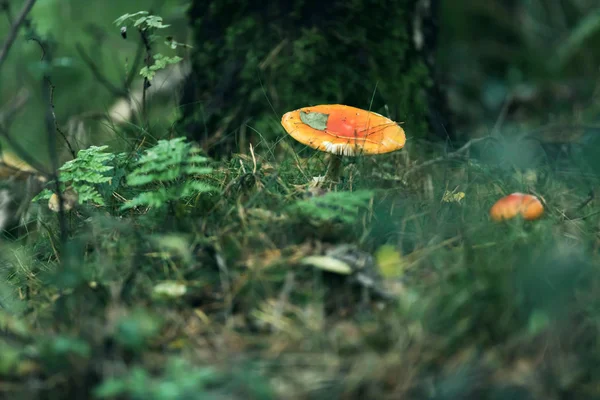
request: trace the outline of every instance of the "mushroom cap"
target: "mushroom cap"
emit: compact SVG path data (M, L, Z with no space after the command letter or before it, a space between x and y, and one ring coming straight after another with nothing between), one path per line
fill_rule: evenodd
M534 196L521 193L514 193L500 199L494 204L490 210L490 217L495 221L508 220L520 215L526 220L534 220L540 218L544 211L544 207L538 198Z
M282 118L281 122L286 131L297 141L315 149L335 154L351 156L362 154L380 154L396 151L404 146L406 139L404 131L397 123L379 114L349 106L337 104L333 105L320 105L302 108L286 113Z

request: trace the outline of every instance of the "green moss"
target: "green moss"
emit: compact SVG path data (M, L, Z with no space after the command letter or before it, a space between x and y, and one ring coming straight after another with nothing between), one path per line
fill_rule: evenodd
M403 122L410 137L424 136L427 130L425 89L431 84L429 71L420 55L413 49L409 11L413 1L405 0L391 8L387 2L356 0L349 2L334 1L324 6L314 1L274 2L268 10L259 9L250 2L236 2L235 13L230 2L195 2L189 12L194 28L194 38L197 48L193 57L193 70L197 75L197 86L194 95L196 105L188 107L184 114L183 126L205 126L209 136L229 118L226 133L237 132L246 123L270 140L283 133L278 125L280 117L287 111L313 104L341 103L363 108L369 108ZM198 113L198 99L202 105L203 113ZM184 98L184 104L193 102Z

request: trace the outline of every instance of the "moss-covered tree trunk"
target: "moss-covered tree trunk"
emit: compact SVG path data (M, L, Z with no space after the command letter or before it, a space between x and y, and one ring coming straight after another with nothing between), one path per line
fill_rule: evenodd
M446 117L443 96L435 84L433 59L436 33L435 12L438 0L276 0L265 2L246 0L194 0L188 12L194 34L193 71L186 85L182 101L183 114L180 127L190 136L204 144L214 155L247 150L249 141L256 142L263 139L275 139L284 133L278 121L286 111L314 104L341 103L375 111L403 123L409 138L446 135Z

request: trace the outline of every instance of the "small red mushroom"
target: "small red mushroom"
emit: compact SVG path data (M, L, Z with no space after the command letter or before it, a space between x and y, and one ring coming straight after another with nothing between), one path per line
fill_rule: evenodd
M513 193L500 199L493 205L490 211L490 217L495 221L501 221L511 219L519 215L526 220L534 220L540 218L544 211L544 207L538 198L532 195L520 193Z

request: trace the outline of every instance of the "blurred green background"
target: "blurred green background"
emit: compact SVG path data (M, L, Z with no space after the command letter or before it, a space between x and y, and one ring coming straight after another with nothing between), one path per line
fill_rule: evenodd
M593 123L599 114L596 100L600 31L600 16L596 2L580 0L476 1L439 1L440 29L436 67L442 87L447 95L456 137L478 136L493 126L499 115L504 115L507 128L523 122L532 126L563 121ZM121 87L134 60L138 44L137 38L122 39L113 21L123 13L150 9L171 25L167 32L181 42L191 43L193 39L186 15L190 2L173 0L152 1L136 0L104 3L73 0L44 0L36 4L31 15L36 33L51 38L54 42L52 77L55 88L55 108L59 123L66 130L77 131L77 122L84 120L90 142L120 145L116 139L88 115L107 112L117 100L92 74L76 49L79 43L114 86ZM1 72L0 99L2 105L11 104L21 90L28 90L29 99L11 127L12 135L35 151L39 157L46 160L43 108L40 92L42 68L40 47L27 39L27 32L21 32ZM156 130L170 127L178 117L178 108L169 107L177 102L178 86L163 113L158 111L153 114ZM269 94L254 97L256 114L263 113L273 119ZM261 122L261 115L253 115L257 129L276 129ZM259 74L249 77L251 87L261 87ZM5 34L8 28L6 19L0 19L0 33ZM385 53L394 54L393 42L384 42L390 49L377 49ZM13 14L20 8L20 2L9 1ZM375 28L380 21L365 21L365 30L371 22ZM132 88L139 88L142 82L139 78ZM195 49L201 49L207 43L197 43ZM385 87L385 75L379 84ZM366 85L375 88L377 81ZM162 106L157 101L155 112ZM214 71L206 71L208 78Z
M67 134L77 129L76 122L84 119L90 142L94 144L110 144L118 147L123 145L91 118L86 119L87 114L107 113L117 100L95 77L78 52L77 45L81 46L111 83L117 87L122 87L131 68L139 45L139 39L133 31L128 40L123 40L114 20L125 13L151 9L171 24L169 32L181 42L186 42L188 29L185 13L189 2L174 0L165 1L131 0L126 1L92 2L77 0L45 0L36 2L31 13L32 27L37 35L50 39L53 45L52 82L55 87L54 97L57 120ZM11 104L22 90L26 90L29 96L26 106L22 108L11 127L10 134L43 161L48 162L47 136L44 121L45 103L41 94L43 67L41 61L42 51L34 41L28 40L28 32L25 27L14 43L7 60L0 71L0 103L4 106ZM0 37L4 37L8 30L7 18L1 18L0 23ZM20 11L21 1L9 1L13 15ZM141 88L142 81L138 74L132 88ZM163 115L159 114L156 120L164 120Z

